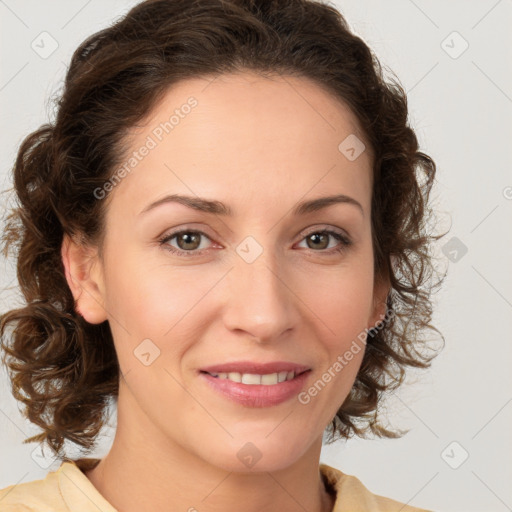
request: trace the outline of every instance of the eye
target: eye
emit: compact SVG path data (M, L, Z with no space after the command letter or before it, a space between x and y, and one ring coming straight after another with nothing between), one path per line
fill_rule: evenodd
M204 247L198 251L201 245L201 237L209 238L206 234L201 231L187 229L175 232L165 236L159 240L159 244L169 251L176 254L186 256L192 256L195 254L189 254L192 252L203 252ZM175 248L168 243L175 238L179 248Z
M308 248L314 248L314 252L319 252L329 254L338 253L347 249L353 242L346 236L340 232L332 230L325 229L318 231L313 231L306 235L305 234L304 240L308 246ZM333 249L331 246L330 250L326 250L329 245L329 237L333 238L339 242Z
M172 253L182 256L188 257L195 256L202 253L207 250L204 246L202 248L201 237L211 240L204 232L196 230L186 229L165 235L158 240L160 246ZM325 229L311 232L303 237L303 239L313 251L328 254L338 253L347 249L353 243L350 239L342 233L332 230ZM338 245L329 248L329 237L338 241ZM175 238L178 248L170 244Z

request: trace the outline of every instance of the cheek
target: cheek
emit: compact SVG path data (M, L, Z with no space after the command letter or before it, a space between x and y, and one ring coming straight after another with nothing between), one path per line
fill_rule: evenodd
M185 267L177 269L160 262L156 263L146 260L142 265L141 260L129 255L119 265L112 267L107 283L108 296L107 307L112 332L120 365L123 373L132 370L131 378L136 379L136 374L147 369L141 363L142 354L150 353L151 368L156 369L162 366L171 370L195 340L199 339L205 324L205 318L216 307L206 300L208 293L219 279L218 275L212 275L211 271L200 274Z
M367 331L373 295L373 277L371 272L351 272L347 270L347 274L338 274L338 279L322 280L322 292L317 288L308 305L314 313L310 318L315 318L317 337L319 341L319 348L323 349L325 356L313 382L299 398L299 402L311 406L325 424L330 421L349 393L354 383L365 352Z
M212 285L211 280L206 274L202 280L193 272L191 267L183 267L175 268L170 264L166 264L162 258L150 258L134 249L126 252L121 261L111 266L106 285L107 291L107 308L109 313L125 326L128 331L145 336L150 332L161 338L172 326L198 303Z
M370 267L361 262L356 265L349 265L330 272L318 272L317 277L301 283L302 291L300 295L304 302L318 318L318 322L323 322L331 336L338 343L356 335L368 325L373 299L373 273Z
M326 409L327 413L323 412L322 420L327 422L336 412L352 388L365 353L367 332L373 301L373 280L372 263L369 258L362 259L356 264L338 269L330 275L322 277L309 295L309 300L305 302L313 313L310 317L315 322L317 335L321 346L325 352L325 358L314 383L306 392L301 403L310 403L318 410Z

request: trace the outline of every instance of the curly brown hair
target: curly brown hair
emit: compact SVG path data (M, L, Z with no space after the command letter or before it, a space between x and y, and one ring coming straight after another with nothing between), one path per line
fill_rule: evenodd
M435 162L418 148L417 136L408 124L407 95L396 78L385 79L380 63L362 39L353 34L341 13L332 6L313 0L145 0L131 9L121 20L87 38L74 52L57 105L55 120L30 133L21 143L12 172L17 205L9 211L2 237L3 253L15 252L19 286L27 303L2 315L0 325L2 359L9 372L14 397L25 405L23 415L44 431L23 442L44 441L60 457L66 439L90 450L105 422L108 401L117 396L120 373L108 320L96 326L85 321L75 309L75 301L67 283L61 255L62 235L78 236L101 249L107 201L98 201L93 191L108 181L124 153L128 131L147 115L172 84L187 79L247 70L309 78L347 104L357 116L373 152L372 238L376 276L386 276L392 288L386 303L391 314L381 329L369 332L365 354L353 387L332 421L332 432L344 438L370 433L383 437L399 437L403 435L384 428L376 411L381 398L403 382L406 367L427 368L437 354L421 334L432 327L432 292L443 280L431 280L436 271L431 250L433 241L441 237L428 233L428 221L433 217L429 196L436 172ZM15 324L8 336L6 327Z

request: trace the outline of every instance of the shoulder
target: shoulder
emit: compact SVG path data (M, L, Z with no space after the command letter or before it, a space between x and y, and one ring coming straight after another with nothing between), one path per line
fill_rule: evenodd
M58 512L65 510L63 502L59 504L60 498L55 476L55 472L51 472L43 479L11 485L0 490L0 512Z
M72 510L89 511L92 507L96 512L98 504L104 505L102 497L87 478L80 468L86 468L94 461L99 461L99 459L82 459L82 461L64 461L57 470L49 472L44 479L35 480L11 485L0 490L0 512L68 512ZM109 512L114 509L104 508Z
M346 474L336 468L320 463L320 472L326 484L336 493L336 497L333 512L394 512L398 510L401 512L433 512L428 510L412 506L383 496L377 495L368 490L360 480L355 476Z

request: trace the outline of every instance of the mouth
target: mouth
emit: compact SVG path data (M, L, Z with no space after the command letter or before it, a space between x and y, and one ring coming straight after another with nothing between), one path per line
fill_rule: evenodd
M306 370L288 371L284 370L279 372L267 373L243 373L234 371L232 372L208 372L201 369L200 373L207 374L214 378L222 380L228 380L232 382L248 385L257 385L272 386L287 381L292 381L297 377L312 370L306 368Z
M198 375L214 392L239 405L252 408L263 408L276 406L296 398L301 391L306 386L311 369L307 369L286 371L260 374L235 372L214 372L203 370L199 371Z

